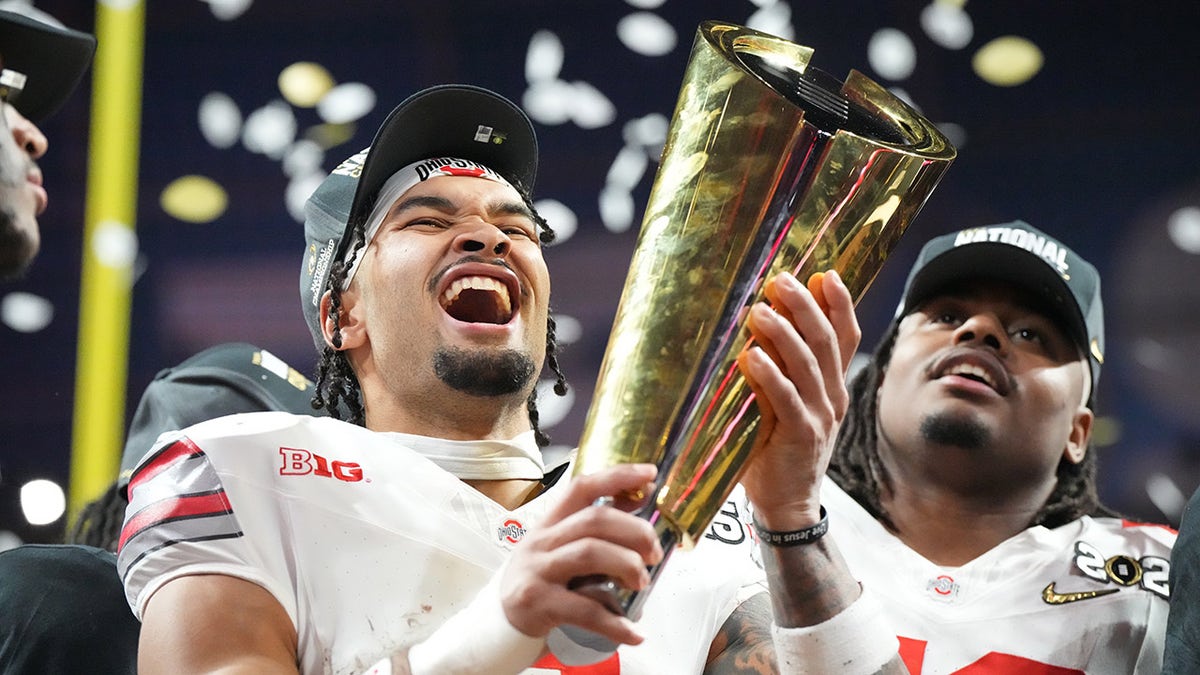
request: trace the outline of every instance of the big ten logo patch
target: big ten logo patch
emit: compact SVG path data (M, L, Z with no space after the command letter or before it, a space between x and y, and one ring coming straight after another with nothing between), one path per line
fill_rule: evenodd
M346 482L357 482L365 480L363 470L359 464L355 463L336 460L331 461L321 455L304 449L280 447L279 452L283 461L278 473L282 476L290 476L311 475L335 479Z
M1085 576L1102 583L1111 583L1126 587L1139 587L1165 599L1169 599L1169 582L1170 562L1166 559L1155 556L1145 556L1138 558L1122 554L1106 556L1095 546L1083 541L1078 541L1075 545L1075 565Z
M734 545L742 543L746 537L746 529L740 515L739 506L732 500L728 500L715 517L704 537L728 544Z

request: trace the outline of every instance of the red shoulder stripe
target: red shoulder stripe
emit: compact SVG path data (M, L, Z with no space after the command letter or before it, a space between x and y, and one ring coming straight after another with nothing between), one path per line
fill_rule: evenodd
M176 520L228 514L232 512L232 508L223 489L215 492L187 495L172 499L163 500L146 507L127 520L122 530L118 548L124 548L127 541L143 531L162 523Z
M190 457L202 454L201 450L189 439L185 437L166 446L134 471L131 477L128 490L131 496L139 485L151 480L177 462L182 461Z
M1155 527L1160 528L1174 534L1178 534L1177 530L1174 529L1167 525L1155 523L1131 521L1131 520L1122 519L1122 527L1126 528L1139 527Z

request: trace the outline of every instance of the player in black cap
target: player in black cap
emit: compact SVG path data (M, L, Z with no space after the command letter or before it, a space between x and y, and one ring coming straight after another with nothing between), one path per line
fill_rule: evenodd
M1098 382L1105 355L1100 278L1095 268L1062 242L1022 221L962 230L927 242L909 275L895 319L869 361L851 384L851 400L822 490L822 502L830 509L830 532L857 579L882 599L883 615L902 641L901 653L911 672L1096 672L1157 673L1162 663L1170 549L1175 537L1167 528L1124 521L1101 503L1096 490L1096 456L1091 444Z
M30 9L30 15L0 10L0 104L4 108L0 120L0 279L18 276L35 256L41 244L37 218L47 208L48 198L36 160L45 154L49 143L36 124L59 108L78 83L91 60L96 44L94 36L63 27L47 15Z
M552 234L531 203L538 148L528 117L508 99L474 86L433 87L407 98L386 118L371 147L339 164L308 200L299 290L305 318L321 357L316 400L340 419L266 413L208 422L161 439L133 471L118 563L131 605L143 622L140 668L146 673L245 668L283 672L463 673L574 672L585 660L608 660L590 673L743 672L747 662L771 668L772 632L766 585L787 613L785 633L849 611L851 621L872 615L853 581L800 593L775 594L777 577L765 582L751 555L757 544L750 534L676 553L659 578L640 627L569 584L571 579L601 574L640 589L663 552L649 522L595 501L647 489L656 468L629 464L574 478L542 456L533 396L543 364L556 371L549 309L551 282L542 247ZM822 283L826 312L791 274L779 274L773 298L779 313L760 303L751 310L757 344L742 366L773 415L764 425L745 487L763 524L790 536L819 522L819 503L793 497L797 463L826 461L846 399L844 369L859 340L849 290L832 274ZM854 644L851 661L899 666L894 635ZM618 643L617 651L570 644L569 625ZM823 566L831 561L819 542L805 548Z

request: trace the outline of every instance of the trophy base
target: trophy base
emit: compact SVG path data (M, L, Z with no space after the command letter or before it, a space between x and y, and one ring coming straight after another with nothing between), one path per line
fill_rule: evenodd
M547 645L550 651L562 665L572 667L586 666L598 663L612 656L618 648L616 644L596 634L576 626L565 624L554 629L547 635Z

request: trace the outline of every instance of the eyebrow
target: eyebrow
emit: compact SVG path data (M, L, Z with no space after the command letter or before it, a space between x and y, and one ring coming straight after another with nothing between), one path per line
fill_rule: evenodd
M448 213L452 213L458 210L458 206L449 199L434 195L425 195L412 197L399 202L390 209L388 216L395 216L409 209L425 207ZM495 200L486 207L487 215L512 215L525 217L531 221L535 221L531 209L523 203L507 200Z

